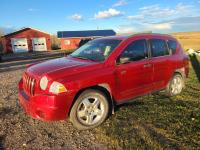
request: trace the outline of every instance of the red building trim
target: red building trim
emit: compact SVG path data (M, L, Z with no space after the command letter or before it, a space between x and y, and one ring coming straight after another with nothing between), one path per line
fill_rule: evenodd
M66 50L70 50L77 49L80 42L82 38L62 38L61 41L61 49Z

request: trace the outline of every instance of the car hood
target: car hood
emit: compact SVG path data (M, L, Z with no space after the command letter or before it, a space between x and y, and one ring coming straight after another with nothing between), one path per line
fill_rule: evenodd
M64 58L60 58L47 61L33 65L28 68L27 69L27 73L31 74L34 76L40 77L46 75L53 79L60 78L64 76L70 75L75 73L79 73L85 71L91 70L93 68L100 68L98 67L101 63L87 60L83 60L70 57L62 57Z

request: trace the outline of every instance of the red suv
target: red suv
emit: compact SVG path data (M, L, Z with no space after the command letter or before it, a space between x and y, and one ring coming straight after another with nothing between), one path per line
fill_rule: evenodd
M188 63L188 57L185 55L181 46L176 39L168 35L156 34L136 34L132 36L122 36L106 37L90 41L78 49L69 56L57 59L47 61L30 66L24 72L23 77L19 83L19 100L26 112L34 118L46 121L63 120L69 116L71 121L76 128L83 130L93 128L101 124L107 118L108 114L114 110L114 106L132 100L136 97L163 90L167 96L173 96L181 93L184 86L184 80L188 75L189 70Z

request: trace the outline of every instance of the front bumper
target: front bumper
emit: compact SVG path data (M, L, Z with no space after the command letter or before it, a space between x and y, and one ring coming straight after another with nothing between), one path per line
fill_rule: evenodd
M26 112L28 114L34 118L37 119L45 121L54 121L63 120L67 118L70 110L73 99L73 98L72 94L68 93L69 94L51 95L40 95L30 96L27 94L25 92L22 87L21 88L19 84L19 100L21 105L24 109Z

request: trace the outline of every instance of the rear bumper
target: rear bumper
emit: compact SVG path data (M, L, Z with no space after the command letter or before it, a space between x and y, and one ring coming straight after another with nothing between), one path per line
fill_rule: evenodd
M73 98L70 94L54 95L43 95L29 96L25 93L23 89L19 89L19 100L21 105L27 114L36 119L42 120L45 121L52 121L65 120L68 116L68 114L70 110Z

